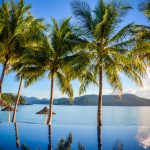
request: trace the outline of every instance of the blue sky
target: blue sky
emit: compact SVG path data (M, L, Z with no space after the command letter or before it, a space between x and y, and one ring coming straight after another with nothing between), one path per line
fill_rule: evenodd
M70 4L71 0L25 0L27 4L28 3L32 4L32 8L31 11L33 15L37 17L44 18L46 23L50 23L51 17L53 17L59 20L64 18L67 17L72 16ZM45 78L46 79L42 79L33 85L28 88L23 88L22 90L22 94L28 96L33 96L41 98L49 98L50 92L50 81L49 81ZM130 4L134 9L130 11L126 17L123 19L125 20L121 26L125 25L129 23L134 22L140 24L145 24L149 25L147 20L143 15L142 13L137 10L137 5L139 4L140 0L130 0ZM15 75L16 74L12 73L5 77L3 85L3 92L6 92L17 93L19 83L15 80ZM140 95L138 93L142 92L143 94L144 90L141 92L141 89L137 87L136 86L133 82L122 75L121 76L125 92L134 93L138 95ZM97 94L98 92L98 88L94 86L91 85L85 94ZM80 85L78 81L73 81L72 83L74 90L74 95L78 97L78 90ZM104 94L111 94L111 89L109 85L104 80L104 87L103 85L104 90ZM59 89L55 85L54 92L55 90L54 94L55 98L63 96L59 91ZM92 6L90 7L94 7L97 2L97 0L85 0ZM142 95L142 93L141 96L150 98L148 94L147 96L147 92L150 92L146 90L146 93ZM145 83L149 82L149 79L144 79ZM0 65L0 73L2 67ZM72 18L73 21L75 21L75 18Z

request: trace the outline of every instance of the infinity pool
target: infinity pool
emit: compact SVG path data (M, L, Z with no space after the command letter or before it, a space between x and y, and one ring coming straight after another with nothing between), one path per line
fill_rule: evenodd
M54 150L58 148L58 144L63 137L65 141L70 134L72 138L71 150L78 150L79 143L86 150L137 150L146 149L148 150L150 147L150 126L104 126L99 130L94 126L52 126L52 127L39 124L31 124L19 123L15 124L11 123L0 123L0 148L6 150L10 150L21 149L25 148L29 150L42 150L53 149Z

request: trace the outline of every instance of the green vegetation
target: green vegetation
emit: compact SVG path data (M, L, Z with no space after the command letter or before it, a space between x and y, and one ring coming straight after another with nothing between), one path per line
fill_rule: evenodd
M99 87L98 104L98 114L97 119L98 127L102 125L101 115L102 110L103 81L105 78L117 94L122 95L123 91L122 83L120 77L121 72L138 85L142 86L142 78L146 76L146 70L150 63L150 51L149 34L150 29L148 26L132 24L128 24L120 30L117 29L123 21L126 14L132 7L123 2L118 0L114 0L107 2L103 0L98 0L98 3L93 10L87 2L78 0L72 0L71 5L72 11L78 22L77 24L71 24L71 17L64 19L60 22L52 18L51 23L47 25L44 23L43 19L35 18L30 12L31 5L26 4L23 0L16 1L7 1L2 1L0 8L0 62L3 67L0 79L0 101L5 101L12 105L14 99L7 99L5 95L1 97L2 90L2 86L5 75L11 71L15 72L17 80L20 82L17 95L15 101L15 107L12 121L15 122L17 109L18 104L23 102L22 98L20 97L22 84L27 87L45 76L50 80L50 93L49 114L47 124L51 125L52 119L52 110L54 90L54 84L56 83L62 93L67 94L70 100L73 100L73 89L70 82L75 79L79 80L81 84L79 91L79 95L86 91L87 87L91 84L94 84ZM139 10L143 12L148 19L150 14L149 6L149 1L143 1L139 6Z
M15 101L17 96L14 95L10 93L2 93L2 99L9 104L15 104ZM26 103L25 99L21 96L20 95L20 100L19 104L21 105L25 105Z

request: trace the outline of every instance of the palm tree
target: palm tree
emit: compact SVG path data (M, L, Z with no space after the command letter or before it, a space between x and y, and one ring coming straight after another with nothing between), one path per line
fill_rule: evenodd
M4 78L6 71L7 73L10 67L10 65L16 63L21 55L28 49L32 50L33 49L37 49L37 45L39 41L38 40L39 32L36 32L34 26L36 26L36 23L38 19L34 19L29 12L28 12L32 5L28 5L24 3L24 0L20 0L20 1L16 3L12 1L11 2L7 1L3 1L1 6L0 7L0 57L1 57L0 61L3 65L2 73L0 79L0 99L1 101L2 87L2 86Z
M16 72L17 73L16 78L16 79L20 82L19 85L18 91L15 103L15 108L13 113L12 122L16 122L16 116L17 108L19 103L21 91L21 89L23 81L24 79L24 86L27 87L31 85L41 78L43 77L44 73L42 69L42 68L34 66L35 62L35 60L31 58L34 52L34 55L38 53L40 50L41 49L34 51L29 51L20 58L18 62L12 65L12 70Z
M45 39L43 43L45 49L38 53L35 53L35 55L33 55L33 59L31 56L30 59L36 60L35 61L35 66L37 66L42 73L43 70L43 74L45 71L48 75L49 80L51 81L50 88L50 97L49 112L48 117L47 124L51 125L52 119L52 107L53 103L54 85L57 80L57 84L60 90L63 94L67 94L72 101L73 97L73 91L72 86L70 83L71 78L67 76L66 71L70 69L66 62L69 62L70 58L73 53L73 49L77 43L77 35L74 34L74 27L70 25L70 19L72 18L68 18L63 20L59 23L53 18L52 19L52 25L50 25L50 32L49 39L45 34Z
M103 0L99 0L94 10L91 10L91 8L87 2L83 1L74 0L71 4L73 13L78 20L79 26L83 33L84 40L86 40L86 44L82 45L81 49L86 55L86 59L80 61L79 64L83 63L82 70L82 74L78 72L76 73L83 75L79 78L81 82L80 93L83 93L91 82L89 80L89 75L85 72L87 71L93 74L93 77L98 80L99 88L98 105L97 120L98 126L102 126L102 121L101 117L102 111L102 104L103 82L104 77L116 92L117 90L121 95L123 90L122 87L121 80L119 76L121 71L124 73L139 85L141 86L142 82L140 77L145 75L146 72L144 64L137 58L133 60L128 56L130 47L128 45L133 42L130 35L132 35L131 28L133 28L133 24L129 24L124 27L118 31L117 28L121 23L123 18L126 13L131 7L120 1L119 2L115 1L109 2L108 3ZM78 67L82 65L77 65ZM79 69L75 68L77 72L77 70Z
M25 81L24 86L24 87L28 87L40 79L43 75L43 70L40 75L40 70L39 72L38 68L34 68L33 66L27 66L29 67L23 66L21 70L19 72L18 70L17 77L17 81L18 79L20 83L19 84L18 92L17 95L15 103L15 108L13 112L12 122L16 122L16 118L17 108L19 103L21 91L21 87L22 87L23 80Z
M23 83L23 79L25 82L24 87L28 87L35 82L40 78L41 78L42 75L38 73L40 72L37 70L37 67L36 70L32 67L30 66L26 67L28 66L22 66L18 72L16 77L19 82L20 82L19 85L18 91L15 103L15 107L13 112L12 121L13 122L15 123L16 122L16 118L17 108L19 103L21 92L22 85ZM43 74L43 72L41 73Z

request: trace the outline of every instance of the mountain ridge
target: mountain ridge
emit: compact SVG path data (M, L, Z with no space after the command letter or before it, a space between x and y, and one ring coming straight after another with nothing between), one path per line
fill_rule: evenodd
M132 94L124 94L121 99L118 99L116 95L103 95L103 106L150 106L150 99L142 98ZM78 97L75 97L73 102L71 103L70 104L69 99L64 97L55 99L54 100L53 104L56 105L69 105L86 106L97 106L98 98L98 96L93 94L94 95L86 95ZM34 97L28 97L24 96L25 100L26 100L26 104L49 104L49 100L45 98L41 99Z

